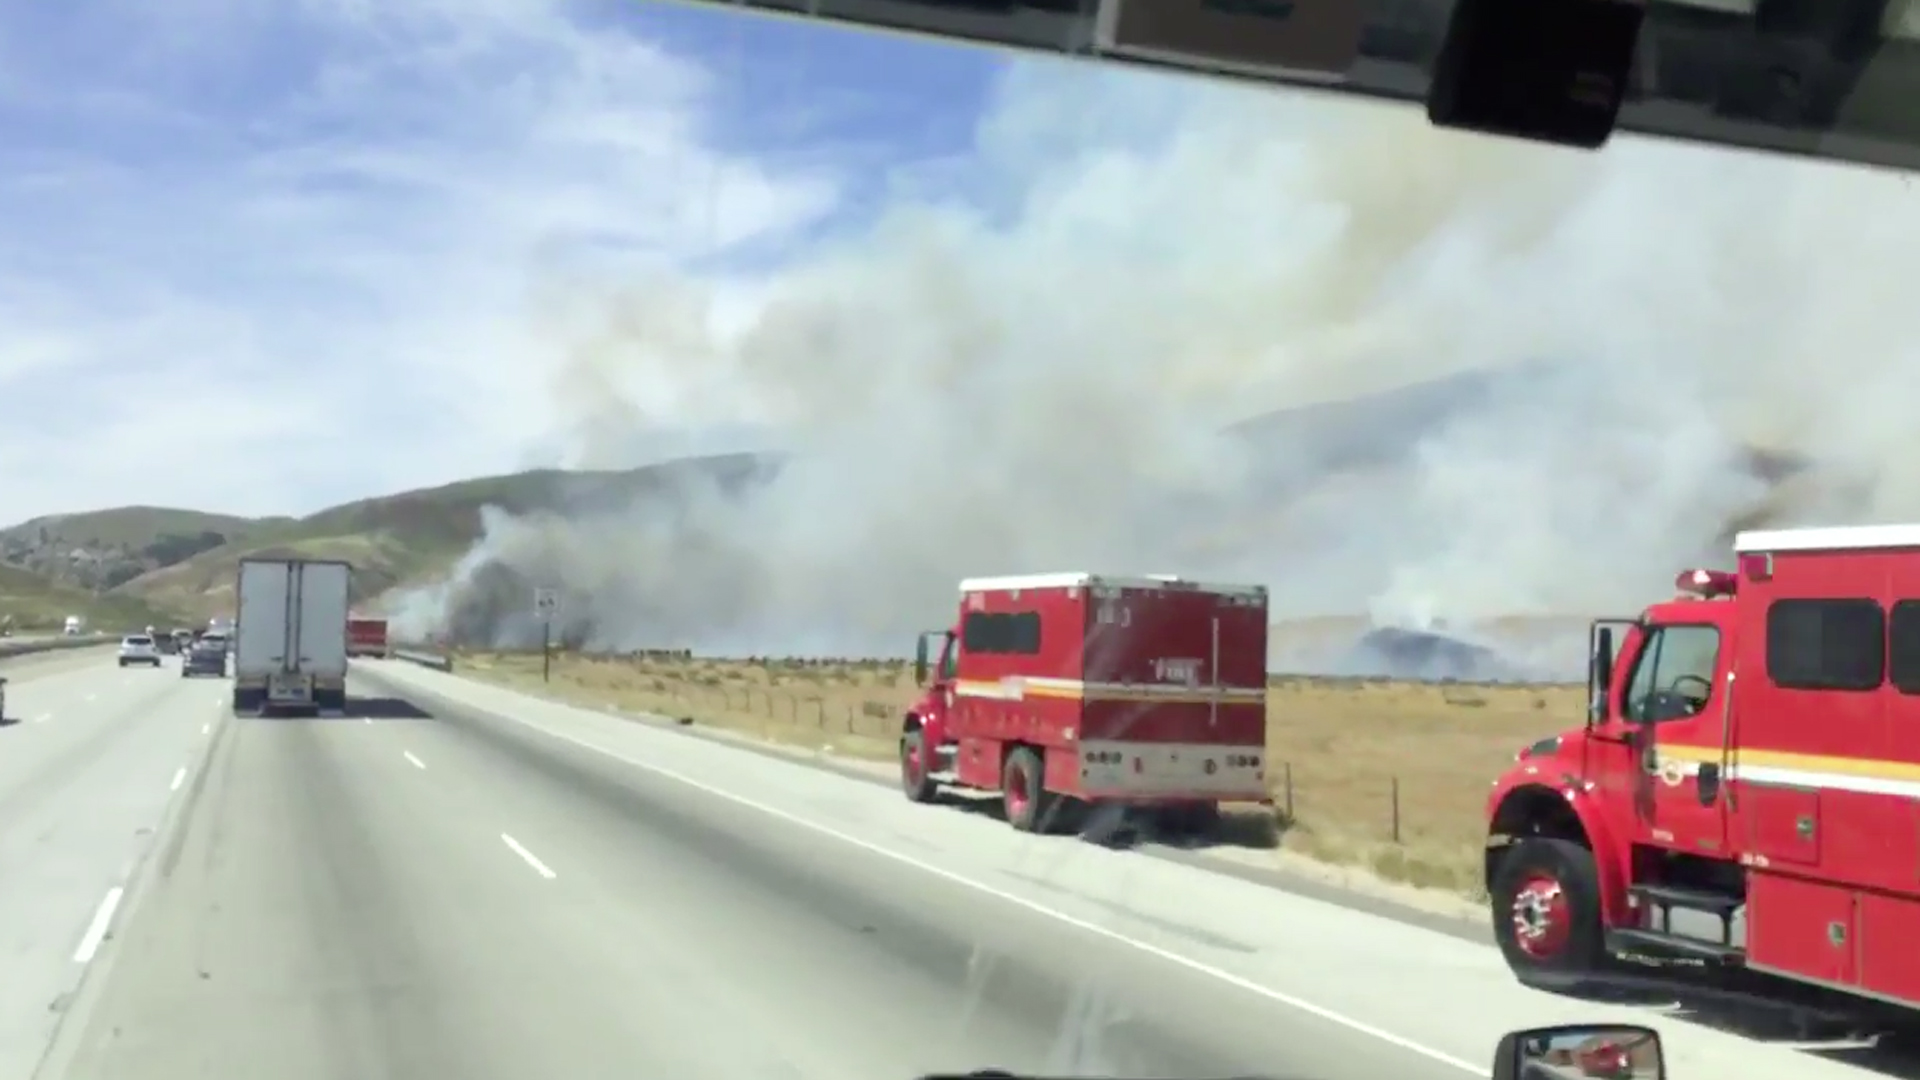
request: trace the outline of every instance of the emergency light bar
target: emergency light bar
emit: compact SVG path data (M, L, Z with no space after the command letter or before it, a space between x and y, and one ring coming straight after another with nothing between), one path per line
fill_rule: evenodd
M1684 570L1674 579L1677 591L1706 599L1735 595L1738 579L1733 573L1703 569Z

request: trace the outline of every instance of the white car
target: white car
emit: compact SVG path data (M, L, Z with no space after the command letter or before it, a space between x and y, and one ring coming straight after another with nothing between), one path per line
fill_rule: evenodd
M159 668L162 663L161 656L152 637L144 634L124 636L120 644L118 654L118 665L123 668L135 664L144 664Z

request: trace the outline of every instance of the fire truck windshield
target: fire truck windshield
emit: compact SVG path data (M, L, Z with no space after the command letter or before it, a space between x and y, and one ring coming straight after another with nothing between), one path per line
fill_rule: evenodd
M1649 879L1652 847L1707 862L1763 842L1795 914L1864 912L1836 948L1819 923L1769 946L1855 981L1913 977L1867 953L1880 902L1847 905L1801 879L1905 895L1920 931L1920 826L1843 832L1831 814L1894 814L1920 798L1920 748L1853 717L1906 694L1920 571L1751 550L1737 589L1713 579L1684 601L1665 588L1683 567L1728 566L1722 536L1816 516L1920 518L1912 443L1920 184L1857 160L1920 164L1920 34L1907 1L1598 0L1646 9L1625 127L1596 154L1435 126L1421 105L1459 0L155 0L0 1L0 1080L857 1080L997 1064L1025 1075L1460 1080L1457 1054L1478 1054L1547 1004L1495 965L1535 963L1545 976L1651 928L1654 898L1720 877ZM1723 660L1760 653L1730 614L1797 588L1826 599L1787 628L1822 690L1774 693ZM101 653L132 630L200 626L186 657ZM1499 947L1427 930L1470 915Z

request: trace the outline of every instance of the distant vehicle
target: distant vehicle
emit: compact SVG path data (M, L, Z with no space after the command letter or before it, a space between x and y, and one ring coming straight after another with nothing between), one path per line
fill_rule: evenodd
M201 675L224 677L227 671L227 649L224 641L203 639L189 647L184 654L180 675L185 678Z
M232 653L232 641L225 633L202 633L196 640L196 645L205 645L218 648L223 654Z
M899 744L902 785L912 801L933 802L941 786L1000 792L1008 822L1021 831L1052 831L1069 811L1105 804L1146 809L1180 831L1207 831L1224 801L1270 803L1264 767L1268 593L1264 586L1203 584L1165 575L1113 576L1061 573L963 580L954 628L921 635L915 678L927 691L905 716Z
M137 664L158 667L162 664L161 656L152 637L144 634L127 635L121 641L118 652L118 665L123 668Z
M370 657L385 658L390 655L389 632L388 620L380 617L349 617L347 624L347 656L352 657Z
M233 712L265 715L281 708L316 714L343 712L346 704L347 628L351 568L345 561L249 558L239 563L238 614L234 629Z
M193 643L197 639L194 630L183 628L177 628L172 630L169 636L173 641L176 651L185 652Z
M70 615L64 620L63 631L64 636L79 636L84 631L84 621L79 615Z

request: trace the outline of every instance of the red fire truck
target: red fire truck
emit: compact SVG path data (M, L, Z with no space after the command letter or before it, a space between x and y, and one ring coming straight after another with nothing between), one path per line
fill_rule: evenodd
M1009 823L1024 831L1052 831L1076 817L1072 812L1101 802L1150 807L1189 830L1210 825L1222 801L1270 802L1264 772L1268 599L1265 587L1203 584L1167 576L1115 577L1081 572L962 580L957 625L920 636L915 677L927 691L905 717L900 744L902 783L910 800L931 802L942 785L1000 792Z
M347 621L347 656L352 657L369 657L384 658L390 656L389 628L387 618L352 616Z
M1736 571L1690 570L1678 575L1682 598L1652 606L1635 620L1593 624L1587 725L1523 748L1491 793L1485 874L1499 940L1509 964L1527 981L1594 970L1620 954L1722 970L1735 966L1872 1001L1920 1009L1920 855L1920 525L1752 531L1736 537Z

